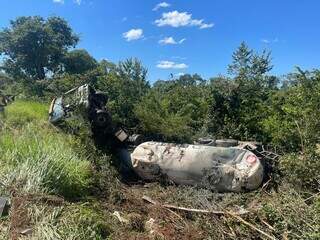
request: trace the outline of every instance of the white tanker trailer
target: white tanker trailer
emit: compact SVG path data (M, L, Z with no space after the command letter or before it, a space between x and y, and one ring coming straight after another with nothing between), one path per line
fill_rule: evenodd
M151 181L158 180L160 176L165 176L169 180L177 184L200 186L223 192L228 191L237 192L257 189L261 184L263 180L264 172L262 163L256 155L250 151L236 147L220 147L200 145L180 145L156 142L145 142L136 147L131 155L131 160L134 171L143 179Z

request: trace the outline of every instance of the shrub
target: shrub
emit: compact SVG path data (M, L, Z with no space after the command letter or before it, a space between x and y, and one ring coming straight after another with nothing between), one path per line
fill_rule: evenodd
M319 171L320 167L320 156L318 152L313 149L305 151L307 152L300 154L294 153L288 154L280 158L280 165L279 163L280 170L284 176L285 180L291 183L297 187L308 188L312 190L318 190L320 186L320 175Z

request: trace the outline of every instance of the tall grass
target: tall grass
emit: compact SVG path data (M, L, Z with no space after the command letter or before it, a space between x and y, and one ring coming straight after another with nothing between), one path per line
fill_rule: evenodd
M74 140L72 136L65 135L59 132L47 122L47 105L39 103L19 101L7 107L4 122L5 124L0 131L0 162L1 166L0 173L0 181L2 184L2 192L8 192L13 191L21 193L45 193L56 194L68 198L76 198L86 195L92 182L92 173L89 161L73 151L72 146Z
M6 108L4 115L0 116L0 195L17 196L23 199L26 195L28 200L50 194L61 196L67 201L58 206L51 206L45 203L34 202L30 201L26 207L30 220L29 224L33 229L33 234L24 239L71 239L104 239L110 233L100 210L93 209L91 205L85 204L97 183L97 174L93 174L93 168L90 160L94 157L100 159L94 151L93 146L86 146L87 142L80 139L70 134L66 134L48 123L48 104L30 101L17 101ZM9 239L9 219L0 219L0 239ZM104 155L101 159L108 159Z

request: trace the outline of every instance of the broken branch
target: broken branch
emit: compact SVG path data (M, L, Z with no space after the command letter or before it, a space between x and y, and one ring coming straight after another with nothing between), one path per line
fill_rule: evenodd
M226 215L230 215L230 216L235 218L239 221L248 226L254 230L258 232L264 236L270 239L276 239L276 238L259 229L252 224L248 222L238 215L240 215L240 213L235 213L228 211L220 211L197 209L181 207L176 206L167 204L161 204L153 200L149 197L148 196L144 196L141 198L145 201L154 205L159 205L165 208L178 210L190 212L201 213L211 214Z

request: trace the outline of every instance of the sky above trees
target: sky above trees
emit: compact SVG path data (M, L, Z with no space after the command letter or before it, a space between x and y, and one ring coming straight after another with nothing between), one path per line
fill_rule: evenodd
M8 26L11 19L21 16L39 15L45 17L57 15L64 18L68 21L75 32L80 34L80 42L78 47L87 49L97 60L107 59L115 62L130 57L140 58L149 71L149 80L166 79L172 75L178 75L182 73L199 73L206 78L220 74L226 74L227 66L231 61L232 52L244 41L252 48L259 52L265 49L272 51L273 73L279 75L291 72L295 65L306 69L319 68L320 38L320 30L318 26L320 19L319 11L320 2L316 0L302 1L282 0L258 1L254 0L238 1L234 0L218 1L209 0L195 1L170 0L166 1L144 0L38 0L0 0L0 28Z

